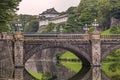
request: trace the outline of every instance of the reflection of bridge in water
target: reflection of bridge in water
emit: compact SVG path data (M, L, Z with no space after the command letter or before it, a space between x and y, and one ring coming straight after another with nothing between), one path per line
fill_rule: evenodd
M88 67L84 67L77 73L74 72L59 64L59 66L56 65L56 63L49 61L38 61L32 62L34 61L29 61L25 64L27 64L26 67L27 70L29 71L33 70L33 72L43 73L41 74L49 73L50 76L51 74L51 78L54 78L50 80L111 80L107 77L106 76L103 72L102 72L100 67L91 67L93 68ZM34 67L30 67L30 65L34 65ZM35 68L37 69L34 69Z
M51 62L42 62L44 63L40 62L42 63L36 64L36 69L37 67L38 72L43 73L49 73L49 75L51 75L53 79L50 80L111 80L105 76L107 75L104 75L104 73L102 73L100 67L94 67L92 68L84 67L76 74L70 70L69 70L66 68L62 66L61 68L60 66L56 68L56 66ZM0 80L36 80L36 79L30 76L27 71L23 68L6 69L1 69L0 67ZM43 67L47 67L47 69L45 68Z
M6 58L7 57L11 60L7 60L12 62L10 63L12 64L8 64L16 67L23 67L28 59L35 54L40 54L43 49L52 48L60 48L68 50L72 52L82 60L83 64L83 66L99 66L101 65L101 61L114 50L120 48L120 35L100 35L100 33L99 32L95 32L89 35L87 34L24 34L17 32L19 33L12 34L14 35L9 35L5 33L2 33L0 36L0 44L1 60L3 61L7 61Z
M23 68L17 68L9 69L11 68L8 69L4 68L0 68L0 80L35 80L35 78L34 78L28 74L28 72Z

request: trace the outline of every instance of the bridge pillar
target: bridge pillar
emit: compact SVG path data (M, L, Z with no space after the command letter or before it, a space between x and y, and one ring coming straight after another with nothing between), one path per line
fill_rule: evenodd
M101 67L92 67L92 80L102 80Z
M0 39L6 39L7 35L8 36L7 32L3 32L1 33L0 34Z
M23 67L24 66L23 63L23 38L24 40L23 35L21 32L16 32L14 35L14 63L15 67Z
M96 31L91 34L92 50L92 64L90 65L95 66L100 66L101 64L101 43L100 36L100 32Z
M6 33L8 32L2 32L2 38L5 39L6 39L8 34Z
M24 73L24 68L15 68L14 77L15 80L24 80L24 74L23 71Z

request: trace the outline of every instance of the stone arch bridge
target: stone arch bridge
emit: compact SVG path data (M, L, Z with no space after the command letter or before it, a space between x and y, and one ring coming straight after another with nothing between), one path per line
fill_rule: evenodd
M12 53L14 65L17 67L24 66L26 61L32 56L37 53L44 49L49 48L62 48L68 50L72 52L82 60L83 64L83 65L88 66L99 66L101 65L101 61L108 55L113 51L119 48L120 48L120 35L110 34L112 35L100 35L100 33L98 32L94 32L91 34L24 34L20 32L16 32L16 33L9 35L11 34L2 33L0 36L1 39L3 40L7 40L7 41L9 44L10 49Z

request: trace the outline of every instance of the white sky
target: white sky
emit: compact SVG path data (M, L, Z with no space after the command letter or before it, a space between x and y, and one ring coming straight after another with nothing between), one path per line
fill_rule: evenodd
M78 6L78 5L80 2L80 0L22 0L22 1L19 6L19 11L16 12L19 14L26 14L37 15L41 13L41 12L47 10L45 9L53 8L53 7L59 12L61 12L67 10L69 7L74 6Z

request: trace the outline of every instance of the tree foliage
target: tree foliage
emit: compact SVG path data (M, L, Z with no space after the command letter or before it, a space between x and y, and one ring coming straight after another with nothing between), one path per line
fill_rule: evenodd
M12 28L12 31L10 32L14 32L15 30L15 26L16 28L15 24L19 23L23 25L22 26L24 30L24 32L37 32L39 26L38 17L39 16L33 15L29 15L23 14L25 15L21 14L19 15L15 15L17 16L13 17L12 21L10 21L10 25L11 23L10 28Z
M94 21L94 19L97 19L98 23L100 24L99 29L103 30L107 29L111 27L111 18L113 17L119 19L120 19L120 1L118 0L81 0L81 1L77 7L71 7L67 9L69 10L65 10L67 11L62 13L63 14L68 13L69 15L67 22L65 24L64 26L63 24L65 32L72 32L70 33L77 32L82 33L83 29L83 26L84 28L85 24L87 24L91 25ZM89 27L91 27L90 25Z
M39 27L39 22L36 20L31 20L28 25L25 26L24 31L25 32L37 32L37 31Z
M70 22L69 20L73 21L71 20L74 19L78 20L77 21L77 24L82 27L84 27L85 24L93 24L91 23L95 20L93 19L97 19L98 23L99 21L100 27L103 31L104 30L110 28L111 24L111 18L114 17L119 19L120 17L120 1L118 0L81 0L80 4L78 6L76 12L72 15L75 17L69 18L68 23L71 24ZM75 24L74 26L76 26Z
M18 5L21 0L0 0L0 32L5 31L9 30L8 29L7 27L9 27L7 25L8 23L12 18L15 14L15 11L19 9L17 7ZM4 29L3 30L3 28L4 28Z
M110 32L113 34L120 34L120 25L116 25L118 26L113 26L110 28Z
M53 23L49 23L46 27L42 32L43 33L52 33L56 25Z

